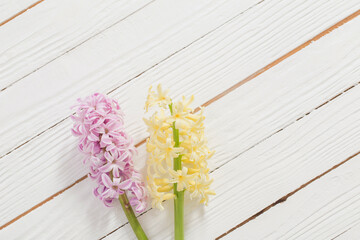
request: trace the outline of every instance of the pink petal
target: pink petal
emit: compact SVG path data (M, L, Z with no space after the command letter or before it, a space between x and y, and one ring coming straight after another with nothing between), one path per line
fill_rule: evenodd
M110 189L111 187L112 189L113 183L108 175L103 173L101 176L102 183L105 184L103 185Z
M132 180L130 179L128 179L122 182L118 185L120 189L126 190L130 188L132 185Z
M104 173L107 173L111 171L113 168L112 164L111 163L107 163L107 164L99 168L99 172L100 171Z

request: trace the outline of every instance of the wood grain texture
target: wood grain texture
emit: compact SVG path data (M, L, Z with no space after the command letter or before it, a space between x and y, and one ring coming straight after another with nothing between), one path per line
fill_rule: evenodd
M196 239L213 239L229 229L237 222L244 221L255 213L281 198L290 192L341 162L359 151L360 147L360 106L360 85L356 86L339 95L328 103L312 111L303 118L259 144L249 150L230 159L231 161L217 169L212 175L218 196L213 199L210 206L203 210L195 209L193 205L187 205L186 213L188 220L186 227L187 231L187 236ZM150 235L159 239L170 239L172 232L172 226L167 219L171 219L171 202L170 207L170 214L162 214L155 210L150 211L139 218L144 224ZM223 132L233 141L221 141L222 134L217 135L218 141L227 143L231 152L243 142L236 137L232 139L231 132L241 126L242 122L234 120L238 125L226 123L224 128L217 128L218 132ZM218 101L207 109L211 117L212 109L221 116L224 112L218 110L226 108L230 111L237 112L234 108L234 102L238 103L241 101L230 101L228 97L240 95L235 91L224 98L229 102ZM105 239L117 239L122 236L126 236L126 232L130 231L129 226L125 225ZM268 76L267 80L278 77L275 73L280 75L290 65L278 65L279 72L269 71L262 76ZM293 72L296 68L304 72L304 69L295 65L291 68L294 75L289 74L287 80L300 74ZM308 75L313 81L322 82L320 78L313 78ZM355 75L359 75L359 65L355 69ZM286 99L293 104L287 95L279 98ZM306 61L311 54L310 50L316 49L304 49L309 50ZM263 102L269 100L264 94ZM150 220L157 218L156 224ZM215 128L210 124L209 130ZM255 79L251 84L260 79Z
M333 239L341 240L358 239L360 238L360 223L356 225L355 225L341 233Z
M217 38L236 26L240 22L236 21L224 29L213 36L204 43L200 42L192 46L139 77L136 81L131 82L118 89L111 94L120 101L127 115L126 122L131 133L137 143L146 137L145 127L141 120L143 113L143 104L147 89L150 84L154 83L153 79L159 79L164 84L173 86L175 96L182 94L194 94L198 96L194 105L200 105L216 95L222 87L230 85L247 75L250 70L245 63L244 68L239 68L237 63L241 64L245 62L249 64L260 63L269 58L261 54L251 62L247 62L243 59L241 54L234 55L231 49L235 48L226 41L209 51L207 46L208 42ZM3 168L2 177L6 182L16 179L26 172L29 177L27 184L21 184L8 189L11 194L5 194L0 200L12 199L12 205L4 205L0 212L6 213L1 220L1 225L7 223L16 217L42 202L50 196L64 189L86 174L80 163L81 156L75 149L76 140L71 137L69 130L72 122L68 119L37 138L31 143L6 156L0 164ZM261 129L250 128L249 135L255 134L252 139L239 149L243 151L275 131L286 126L297 118L326 100L340 91L345 89L356 81L356 78L350 78L345 81L339 81L332 77L329 83L320 86L319 90L315 91L312 99L306 99L299 111L280 121L272 119L278 122L262 133ZM224 56L234 63L229 69L227 61L221 64L223 60L213 53L228 47ZM282 95L291 96L295 90L291 90L290 93L279 91L274 92L273 99L277 98ZM327 69L333 68L334 61L324 65L317 72L317 76ZM348 47L343 49L344 55L352 51L354 46L350 41ZM308 79L309 86L304 91L314 88L312 80ZM22 171L14 172L10 170L17 166L21 166ZM348 62L333 69L337 71ZM325 90L326 94L315 95ZM255 98L251 102L259 101ZM240 37L238 41L244 41ZM235 40L233 44L239 44ZM282 83L278 86L282 89ZM304 101L300 97L298 101ZM349 62L354 59L348 58ZM287 104L286 100L282 106Z
M239 1L230 1L225 4L215 1L197 1L195 5L192 0L178 1L158 0L137 13L127 18L103 33L98 35L85 43L23 79L11 87L0 93L0 110L8 114L0 116L0 134L6 142L2 141L0 145L0 157L23 144L33 137L45 131L70 115L69 107L73 104L76 97L87 95L95 91L108 92L132 79L193 42L236 15L241 13L257 2L253 0ZM19 97L21 95L21 104L17 104Z
M138 11L152 1L148 0L121 1L109 0L105 1L97 0L76 0L78 1L64 0L60 1L54 0L48 0L32 9L30 13L25 13L0 28L0 50L1 54L0 63L0 90L5 88L35 71L50 62L110 27L122 21L135 12Z
M352 229L357 230L354 226L360 222L360 155L350 160L343 165L314 182L310 185L274 208L226 236L224 239L250 239L254 240L261 239L338 239L359 239L353 235L354 232L347 232ZM356 236L360 236L358 231Z
M12 20L17 16L30 9L36 5L43 1L43 0L37 1L39 0L13 0L9 1L5 0L1 0L0 3L0 26Z
M348 129L353 128L359 114L353 111L357 103L346 109L347 103L341 102L341 108L332 101L299 121L296 120L357 82L360 69L359 54L359 44L354 30L360 26L360 19L355 19L336 30L272 69L206 108L207 123L210 146L216 150L211 167L217 169L214 173L216 190L219 194L213 199L210 208L194 210L195 204L187 202L187 235L196 238L197 234L207 232L207 236L216 237L233 226L235 220L245 219L258 210L287 193L297 186L359 148L356 144L350 143L345 140L357 133ZM52 200L4 229L0 232L0 236L38 236L46 238L72 238L83 237L89 239L103 236L126 222L119 210L105 209L100 202L90 196L91 182L87 179ZM166 214L151 210L140 218L146 230L153 236L166 239L172 234L170 210ZM58 159L58 166L48 166L48 185L43 187L49 189L56 182L60 174L66 172L78 163L80 159L67 160ZM118 89L114 94L127 109L126 93L134 93L143 89L136 86L137 82L145 83L139 80ZM117 231L111 237L132 236L126 225ZM138 168L143 168L145 156L144 146L139 148ZM338 121L344 117L344 112L355 116L344 121ZM321 159L315 167L311 164L315 159ZM323 126L323 122L329 119L330 114L332 121ZM318 58L309 61L315 51ZM219 226L217 219L224 219L224 223ZM148 79L150 72L139 77ZM227 218L232 211L235 218ZM258 143L271 135L271 139ZM273 136L281 128L286 129ZM163 76L161 81L170 80ZM157 222L150 221L156 216ZM30 230L37 226L36 232ZM330 51L336 45L336 50ZM36 191L35 185L32 191Z
M88 42L30 75L0 94L0 109L8 114L0 117L0 124L2 128L0 134L6 139L6 143L0 145L0 157L20 146L65 118L70 112L68 107L72 104L75 97L86 95L94 91L108 92L140 74L145 70L154 66L185 46L212 29L227 20L224 15L229 16L240 15L226 25L234 29L226 28L222 31L215 31L211 42L207 42L208 37L200 40L207 45L199 47L201 51L215 49L211 54L217 54L215 58L229 61L223 57L231 54L230 44L234 49L233 53L241 56L240 68L243 72L245 77L313 36L337 20L349 14L360 5L359 1L347 1L345 5L342 1L319 2L315 4L310 1L295 1L290 4L286 1L276 1L264 2L251 9L246 13L240 13L251 5L253 1L243 2L235 1L219 6L214 3L199 8L189 8L190 2L177 2L178 6L168 2L157 1L148 7ZM22 96L22 104L17 104L19 96ZM170 10L159 12L163 7ZM194 9L188 13L186 9ZM195 64L203 64L198 60ZM237 3L242 6L232 6ZM176 31L171 28L177 26ZM220 42L223 49L219 48ZM156 43L152 40L156 38Z

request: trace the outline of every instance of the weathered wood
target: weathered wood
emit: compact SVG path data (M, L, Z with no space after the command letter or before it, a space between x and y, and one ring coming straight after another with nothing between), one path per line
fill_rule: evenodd
M0 110L6 114L0 115L0 134L5 141L0 142L0 157L8 153L55 125L70 114L69 106L74 102L74 98L86 95L94 91L107 92L127 82L162 61L169 58L173 59L174 54L192 44L191 51L186 51L184 58L188 61L192 59L194 66L212 65L214 71L218 68L220 60L230 68L236 67L239 74L231 76L233 80L218 87L213 84L213 88L219 92L258 70L359 8L359 1L323 0L317 2L300 0L291 2L265 1L251 8L257 1L252 0L219 2L197 1L196 5L191 1L178 1L158 0L116 25L23 79L4 91L0 93ZM42 53L43 44L32 45L32 41L37 41L36 37L24 48L32 51L36 48L36 53L47 55L50 49L46 48ZM210 75L205 71L198 71L190 77L206 76L210 78L219 78L223 76L216 74ZM20 49L18 53L21 58L34 55ZM181 76L188 77L193 68L188 68ZM239 57L238 62L230 62L235 55ZM207 36L202 37L218 27L220 28ZM179 63L170 67L175 70L179 67ZM4 71L12 70L13 66L7 66ZM56 36L52 41L46 42L46 46L60 36ZM38 55L32 62L42 58ZM50 39L55 36L44 34ZM11 62L12 57L3 62ZM22 68L15 67L17 73ZM12 77L8 76L0 79L8 79ZM206 83L201 81L198 87ZM214 60L210 62L209 54ZM206 59L200 57L207 55ZM51 28L46 24L45 28ZM227 74L226 70L221 74Z
M207 107L206 111L209 143L217 152L213 159L212 169L218 168L213 174L215 179L214 186L218 194L204 211L195 208L195 203L187 203L187 235L195 239L201 236L216 237L232 227L237 220L245 219L305 182L323 172L359 149L359 141L353 141L358 137L354 128L359 121L359 87L355 87L315 111L318 106L357 83L360 69L358 33L354 30L359 28L360 20L356 18L285 61ZM91 182L86 179L44 205L4 229L0 232L1 236L21 236L26 233L28 237L65 238L95 238L103 236L126 222L120 210L108 209L104 208L99 201L90 196ZM148 234L166 240L172 235L171 209L165 214L152 210L139 218ZM118 89L113 95L121 100L125 107L125 111L132 112L134 104L142 105L143 101L129 101L129 95L124 94L134 93L134 99L138 99L136 91L141 95L145 88L136 86L137 82L148 85L145 79L151 76L149 72L130 84ZM58 166L51 165L43 169L50 177L48 189L58 180L59 174L68 171L75 164L80 165L78 158L70 161L66 158L57 161ZM116 238L132 235L126 225L110 236ZM139 150L138 167L143 168L145 155L143 145ZM171 79L180 87L178 78L173 79L171 73L158 78L165 83ZM197 93L198 97L203 98L201 92L197 92L182 90L187 93ZM296 120L309 112L312 113L296 122ZM154 69L152 74L158 74L158 69ZM58 154L61 149L57 149L53 154ZM177 89L177 95L181 93L181 89ZM281 128L286 129L275 134Z
M39 4L42 1L34 0L13 0L9 1L5 0L1 0L0 3L0 24L4 24L12 20L12 18L21 14L25 11L27 11L35 5Z
M357 239L360 235L359 228L354 227L360 220L360 156L358 155L331 172L322 177L286 200L286 202L280 204L226 236L224 239L280 239L348 239L346 240ZM360 136L356 136L354 140L358 141ZM318 164L315 160L314 164Z
M35 7L29 12L23 14L5 25L0 27L0 50L1 54L0 63L0 90L5 88L18 81L59 57L63 55L97 35L126 19L149 4L151 0L118 1L114 0L100 1L102 0L79 0L75 1L67 0L63 0L60 2L56 0L47 0Z
M224 4L218 1L197 1L195 5L192 0L178 1L158 0L122 21L42 68L27 76L20 81L0 93L0 110L7 113L0 116L0 134L6 141L0 142L0 157L26 142L33 137L45 131L63 119L69 116L71 112L69 108L77 97L87 95L95 91L108 92L134 78L146 70L205 35L233 17L240 14L259 0L252 0L241 1L232 0ZM53 42L60 43L55 40L63 35L58 36L45 31L47 38L55 38L45 43L51 45L42 52L43 45L34 43L38 38L25 42L31 45L19 49L20 58L27 58L28 54L33 57L33 53L23 53L24 48L47 57ZM66 28L66 36L71 39L79 35L67 35L69 30L75 33L78 29ZM41 21L43 28L54 28L45 21ZM2 54L5 65L12 60L7 58L7 54ZM3 66L4 72L11 71L12 66ZM2 76L0 79L10 79L10 76ZM56 31L61 31L62 27L55 27ZM54 15L60 17L59 24L63 23L60 15ZM14 73L17 74L19 70L16 66ZM37 55L36 61L43 58ZM66 10L72 6L66 5ZM22 60L15 60L21 64ZM31 71L37 69L32 67ZM78 1L68 1L74 3ZM17 34L22 33L17 30Z
M353 226L350 228L339 234L335 239L340 240L358 239L360 238L360 223L356 224L358 225ZM360 222L359 220L358 222Z

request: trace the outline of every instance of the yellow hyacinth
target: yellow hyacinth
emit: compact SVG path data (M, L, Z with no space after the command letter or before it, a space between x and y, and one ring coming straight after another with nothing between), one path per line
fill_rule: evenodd
M214 191L210 189L212 181L209 176L209 170L207 160L213 155L213 151L209 150L207 146L207 141L204 135L204 123L203 108L195 114L189 105L193 102L193 96L188 99L184 97L179 101L175 102L167 95L168 91L163 91L160 84L156 92L150 87L145 107L146 111L153 106L157 108L149 118L144 120L148 128L150 136L147 142L148 159L147 170L148 178L147 176L148 187L152 200L152 206L163 210L162 202L169 199L178 198L177 194L187 190L191 199L197 199L200 203L208 204L209 195L215 195Z

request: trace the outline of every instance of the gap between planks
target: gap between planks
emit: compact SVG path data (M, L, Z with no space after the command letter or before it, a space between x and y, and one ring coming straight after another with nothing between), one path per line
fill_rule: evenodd
M339 234L330 240L333 240L339 237L349 231L351 228L348 229Z
M109 29L131 16L143 9L157 0L153 0L126 16L120 20L114 23L92 36L91 36L82 42L71 48L48 62L37 68L33 71L27 74L15 81L0 89L0 93L4 91L15 84L31 74L35 73L35 72L64 55L70 52L76 48L87 42L98 35ZM125 84L130 81L140 76L144 73L153 68L164 61L181 51L215 31L225 25L245 12L260 4L266 0L260 0L260 1L226 21L217 27L213 29L187 45L171 54L157 63L127 81L123 84L115 88L106 94L109 94ZM28 142L27 141L22 144L18 146L4 155L0 157L1 158L15 150L19 147ZM47 129L38 134L40 135L49 129ZM22 11L19 15L26 11L28 9ZM35 5L28 8L29 9L37 5ZM43 1L45 0L40 0L39 3ZM1 26L3 24L0 24L0 28ZM62 121L66 119L65 117ZM33 139L31 138L29 141Z
M287 58L309 45L311 42L316 41L325 35L329 33L338 27L349 21L354 18L360 14L360 9L352 14L340 21L304 43L267 65L231 87L214 98L202 105L206 106L222 97L227 94L233 91L240 86L251 80L282 61ZM121 87L155 67L193 44L215 31L225 25L232 20L250 9L264 2L264 0L261 0L252 6L231 18L226 21L222 24L207 33L196 39L187 45L171 54L157 63L135 76L125 82L119 86L106 93L109 94ZM15 147L6 153L0 156L0 159L8 155L41 135L47 131L55 127L70 117L69 116L62 119L58 122L54 124L25 141L19 145ZM33 73L48 64L46 64L36 69ZM3 88L0 92L6 89L7 87ZM143 8L151 3L146 4ZM16 82L20 81L22 78L16 81ZM129 16L134 14L132 12ZM73 49L66 52L67 53ZM30 72L27 76L31 74Z
M285 54L264 67L255 72L209 100L201 105L205 107L220 99L238 88L242 85L255 78L269 69L275 66L289 57L302 50L313 42L318 40L329 33L360 15L360 9L352 14L323 31L314 37ZM223 237L234 230L255 218L279 203L286 201L287 198L317 179L341 165L360 153L359 152L330 169L311 180L300 187L254 215L236 226L217 238L218 239ZM58 192L52 195L43 201L6 223L0 227L0 230L10 225L29 213L53 199L54 197L58 196L67 190L86 179L88 175L85 175L77 180L72 184ZM192 44L225 24L225 23L181 49L172 54L160 62L164 61ZM313 110L315 110L323 106L355 86L355 85L338 94L329 100L320 105ZM133 78L133 79L138 77L160 63L158 63ZM137 147L145 143L147 139L144 139L135 145ZM120 86L110 91L110 93L132 80L132 78ZM51 126L49 129L54 127L66 119L66 118ZM310 111L303 116L297 119L295 122L299 120L310 113ZM16 148L18 148L35 138L36 136ZM211 172L215 171L230 161L228 161ZM197 107L194 111L195 112L199 111L201 107ZM284 128L272 134L273 135L283 130ZM37 136L42 134L46 130L37 135ZM10 153L10 152L0 157L0 158ZM45 1L42 0L38 3Z
M113 23L102 30L89 37L83 41L72 47L61 54L52 59L29 73L14 81L10 83L1 89L0 88L0 93L4 91L18 82L30 75L36 72L42 68L68 53L72 51L76 48L80 46L109 29L130 17L145 8L149 5L156 1L157 0L152 0L134 11L130 13L121 19ZM18 146L4 155L0 157L1 158L6 155L32 140L34 138L30 138L29 140ZM57 123L35 136L36 137L40 135L61 122L68 118L68 117L63 119ZM131 79L127 81L131 81L133 79ZM112 91L116 90L116 88L113 90ZM139 76L134 77L135 78ZM1 23L0 26L1 28ZM139 74L140 75L143 73Z
M359 151L322 173L303 184L299 187L282 197L273 203L264 208L260 211L248 218L226 232L217 237L216 240L220 239L224 237L234 231L238 228L253 220L262 214L266 212L277 205L286 201L290 197L302 189L306 187L312 183L317 180L341 166L350 160L354 158L360 154L360 151ZM310 114L314 111L326 105L347 92L360 84L360 81L346 89L340 93L332 97L328 100L321 104L297 119L293 122L273 133L268 136L239 154L230 159L214 169L209 172L212 173L219 169L223 166L235 159L239 156L260 144L275 135L284 130L288 127L302 119ZM99 240L103 239L107 237L129 223L127 222L118 227L99 239ZM153 209L150 208L144 212L136 217L139 217Z
M234 85L230 88L206 102L203 106L207 106L231 92L243 84L259 75L277 64L298 51L302 49L308 45L312 42L317 40L328 33L359 15L359 10L341 21L321 33L310 40L291 51L280 58L271 63L245 79ZM57 196L66 190L70 188L85 179L86 175L79 179L73 184L51 196L37 205L2 226L0 228L1 229L9 225L17 220L23 216L27 215L27 214L49 201L54 197ZM145 138L144 140L137 144L137 147L141 145L145 142ZM195 111L199 111L198 107ZM334 97L333 99L337 96ZM318 107L323 105L323 104Z
M205 37L210 34L219 29L239 16L249 10L265 1L266 0L262 0L251 6L245 10L237 14L233 17L229 19L213 29L191 42L187 45L176 51L172 53L168 56L131 78L126 81L105 94L109 94L111 93L147 72L163 62L169 59L180 52L184 50ZM48 64L60 57L68 53L86 42L95 36L102 33L108 29L129 17L152 3L157 0L153 0L148 3L142 7L133 12L119 21L113 24L107 28L95 35L91 37L74 47L54 59L36 69L32 72L28 74L14 82L2 89L0 89L0 93L10 87L24 78L37 71ZM40 132L19 145L15 147L6 153L0 156L0 159L6 156L43 134L47 131L55 127L70 117L69 116L62 119L58 122L52 125L46 129ZM231 91L235 90L237 87L231 90ZM205 106L207 104L207 102L203 105ZM3 229L1 225L0 230Z
M45 1L46 0L40 0L36 2L31 5L25 9L17 13L11 17L0 23L0 27L4 25L12 20L16 18L27 11L28 10L32 8Z
M224 237L232 232L238 228L253 220L257 217L266 212L276 205L286 201L290 197L299 191L330 172L336 169L353 158L360 154L360 151L359 151L322 173L307 182L303 184L298 188L287 194L279 199L273 203L264 208L260 211L248 218L226 232L217 237L216 240L220 239ZM275 135L284 130L288 127L307 116L316 110L326 105L355 87L360 84L358 81L357 83L351 86L339 93L332 97L328 100L319 105L308 112L304 114L293 122L278 130L266 137L247 149L222 164L209 172L212 173L219 169L225 165L251 149ZM127 222L118 227L99 239L99 240L103 239L107 237L129 223ZM149 209L137 216L138 218L153 209L149 207ZM146 142L146 138L138 144L139 145ZM201 109L198 108L193 111L196 112ZM212 102L208 104L209 106Z
M267 206L261 210L224 233L217 237L216 240L220 239L224 237L234 231L238 228L244 225L253 220L262 214L266 212L277 205L284 202L290 197L294 195L296 193L322 177L327 174L336 169L347 162L360 154L360 151L359 151L337 164L332 167L309 181L303 184L299 187L291 192L282 197L273 203ZM300 120L311 113L311 112L320 108L329 103L340 96L346 93L346 92L360 84L360 82L358 82L358 83L350 87L349 88L333 97L329 100L320 105L296 120L295 122ZM272 136L285 129L286 127L282 129L271 135ZM294 124L292 123L287 126Z

